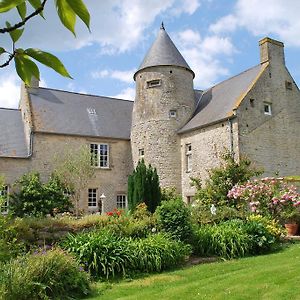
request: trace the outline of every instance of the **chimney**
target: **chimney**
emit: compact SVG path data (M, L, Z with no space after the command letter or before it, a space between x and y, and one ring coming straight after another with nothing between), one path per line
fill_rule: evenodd
M268 37L265 37L259 41L260 51L260 63L262 64L267 62L286 65L285 64L284 53L284 45L281 41L274 40Z

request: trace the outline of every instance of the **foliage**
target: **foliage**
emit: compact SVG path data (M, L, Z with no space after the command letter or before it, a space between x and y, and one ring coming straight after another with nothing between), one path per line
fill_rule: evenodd
M46 252L42 251L27 255L11 261L1 266L0 273L0 285L1 299L12 300L45 299L74 299L74 297L82 297L88 294L90 290L89 283L89 278L88 274L84 272L82 267L69 255L58 249Z
M161 197L161 201L167 201L172 200L181 199L181 195L177 193L176 189L174 188L176 187L171 187L173 188L163 188L162 190Z
M13 222L8 216L4 216L0 214L0 262L3 262L9 260L9 259L21 254L25 252L25 245L19 241L18 236L19 238L19 233L17 229L12 226Z
M227 151L221 156L223 162L220 166L212 169L208 171L209 177L206 181L204 187L203 187L200 179L196 178L192 178L192 183L196 188L195 201L201 204L208 205L214 204L217 206L231 206L235 207L235 203L229 200L227 196L228 191L235 185L244 183L248 180L254 176L259 176L262 172L254 168L252 168L250 159L245 158L241 158L238 162L234 160L233 156Z
M190 210L181 199L171 200L162 202L161 206L158 207L156 211L158 226L164 231L168 233L173 236L173 238L183 241L188 242L192 239L193 233Z
M236 202L238 206L248 206L252 212L261 214L275 218L283 222L292 218L299 217L300 195L297 191L296 187L285 183L283 179L267 178L269 177L258 180L249 181L242 185L236 185L228 192L228 196L232 201Z
M65 194L65 186L56 175L52 175L47 183L43 183L41 182L39 173L34 172L23 175L16 183L19 191L13 194L12 193L10 204L10 212L15 216L44 216L48 214L54 214L54 211L67 211L71 206L69 199Z
M275 221L259 215L253 215L248 217L248 221L243 223L243 228L249 236L251 240L249 251L248 249L249 254L255 255L268 252L272 250L274 246L276 246L279 242L280 238L284 233L283 228Z
M107 277L124 276L131 272L146 272L159 271L173 266L180 262L185 256L189 254L189 247L180 242L176 242L164 235L152 235L144 239L135 239L123 237L106 230L83 233L79 235L69 235L62 244L65 249L77 256L81 263L85 264L87 269L94 276Z
M246 255L249 250L250 238L246 232L242 228L238 222L228 221L230 222L221 223L217 225L202 225L196 233L196 242L194 245L194 252L199 255L210 256L214 255L219 256L225 258L231 258L242 257Z
M95 168L91 168L91 156L89 148L86 146L82 146L75 150L71 149L66 149L58 156L54 158L55 162L55 169L54 173L69 191L71 200L75 204L76 216L78 216L79 212L79 202L82 189L83 190L87 187L88 183L95 173Z
M128 204L130 210L134 210L137 205L144 202L147 206L148 210L153 213L158 205L160 204L161 200L161 192L159 182L159 178L157 174L156 168L154 168L150 165L147 167L145 164L144 159L138 162L137 167L129 177L128 180Z
M233 219L222 223L211 225L202 225L196 233L196 241L194 245L194 250L196 254L208 256L214 255L226 258L231 258L242 257L248 255L255 255L268 252L274 248L274 247L279 245L280 238L283 233L283 230L277 222L271 220L261 216L250 216L247 220Z
M217 206L216 209L216 214L212 214L211 211L210 207L211 206L207 205L196 204L191 207L191 211L192 219L193 223L200 225L201 224L207 224L220 223L228 220L235 219L245 219L248 214L249 213L240 209L239 210L233 207L223 206Z
M39 14L44 18L43 13L47 0L5 0L0 2L0 13L4 14L11 10L16 9L20 17L20 21L13 25L11 25L7 20L5 28L0 28L0 33L5 34L9 33L12 43L11 51L0 46L0 55L5 56L6 62L0 65L1 68L8 66L12 60L14 60L17 73L22 80L29 86L33 77L40 80L40 73L38 67L34 61L36 61L52 69L63 76L71 78L71 77L59 59L51 53L45 52L39 49L29 48L27 49L17 48L16 44L21 37L28 21ZM75 31L76 17L79 17L89 29L90 17L88 10L82 0L55 0L54 3L60 20L63 25L75 35ZM32 10L28 14L27 10Z

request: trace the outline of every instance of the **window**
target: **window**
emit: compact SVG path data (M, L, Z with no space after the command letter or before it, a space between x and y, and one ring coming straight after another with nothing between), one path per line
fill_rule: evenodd
M117 195L117 208L122 209L126 209L127 207L127 198L125 194L121 194Z
M95 167L105 168L109 168L109 145L107 144L92 144L90 145L91 161L91 165Z
M149 88L156 87L161 85L161 81L160 79L156 79L156 80L147 81L147 88Z
M189 172L192 170L192 145L190 144L186 144L186 171Z
M139 149L139 158L144 158L144 148L140 148L142 149Z
M264 103L264 114L267 115L272 115L271 104L269 103Z
M96 208L97 206L97 189L93 188L89 189L88 190L88 207L91 208Z
M192 205L194 200L194 196L187 196L187 203L188 205Z
M285 85L286 89L291 90L292 90L292 82L288 81L285 81Z
M3 186L5 187L1 190L0 191L1 208L0 209L1 209L1 213L8 213L9 201L9 190L8 186Z
M170 110L169 113L169 117L172 118L176 118L177 116L177 110Z

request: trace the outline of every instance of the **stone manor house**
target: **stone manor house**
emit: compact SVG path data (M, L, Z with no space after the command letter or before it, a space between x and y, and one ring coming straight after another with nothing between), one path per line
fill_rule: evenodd
M127 200L127 178L140 158L156 167L163 187L175 187L181 193L186 202L190 202L195 191L190 185L190 177L206 178L208 169L218 164L220 155L226 147L238 159L245 154L255 165L264 168L265 176L300 174L300 92L285 65L283 43L269 38L260 39L260 64L205 90L195 90L193 86L194 73L180 53L162 26L157 37L134 76L136 84L136 97L134 101L82 94L40 87L36 80L31 87L22 86L19 109L0 109L0 174L4 175L7 182L7 189L23 174L34 170L40 172L43 178L47 178L51 172L54 155L68 148L75 149L87 144L92 154L96 156L97 160L92 167L96 168L96 174L82 194L80 206L87 212L98 212L98 202L102 199L102 212L108 211L116 207L126 208Z

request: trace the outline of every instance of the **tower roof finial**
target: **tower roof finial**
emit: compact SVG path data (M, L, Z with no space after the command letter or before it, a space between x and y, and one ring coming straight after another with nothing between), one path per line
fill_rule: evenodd
M161 25L160 29L161 29L165 30L164 23L162 21Z

